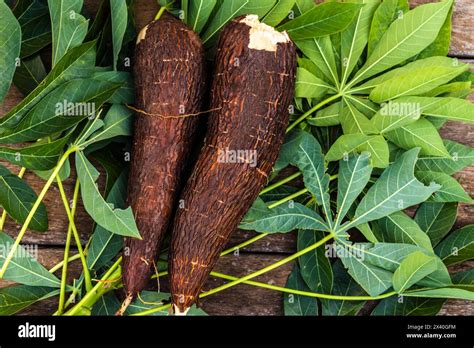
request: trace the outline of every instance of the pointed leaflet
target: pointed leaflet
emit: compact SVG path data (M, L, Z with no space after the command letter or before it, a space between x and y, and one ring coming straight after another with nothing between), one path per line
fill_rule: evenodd
M380 2L379 0L366 0L364 1L360 0L356 2L365 4L358 12L355 18L347 28L340 33L341 39L341 59L345 62L342 65L342 83L344 84L348 79L350 75L357 63L362 53L368 42L369 30L373 14Z
M465 71L469 69L469 64L456 63L456 65L448 66L436 66L419 68L409 74L405 74L397 76L377 85L370 93L370 99L378 103L393 99L399 98L405 96L413 96L420 95L448 82Z
M61 285L59 279L43 267L26 249L21 246L19 246L16 250L3 278L3 279L13 281L22 284L33 286L44 286L57 288ZM14 240L6 234L0 231L0 267L3 266L5 259L14 243Z
M407 103L397 100L381 104L381 109L375 114L371 120L373 127L380 133L385 133L407 125L416 121L420 118L421 114L418 104Z
M364 249L360 248L363 252L364 261L377 267L387 270L391 272L395 272L405 258L416 251L419 251L428 254L429 252L420 247L413 244L394 243L380 242L382 243L377 243L372 247Z
M91 239L86 259L87 264L90 269L98 269L111 260L119 251L122 247L123 241L123 237L108 231L99 225L96 225L94 232ZM113 185L107 198L107 203L112 204L118 208L124 208L125 206L127 176L127 172L125 170L119 177Z
M23 1L27 4L27 8L18 16L17 14L18 21L21 27L22 39L20 57L23 58L28 57L38 52L45 47L51 44L51 24L47 2L43 0L36 0L32 1Z
M474 259L474 225L468 225L452 233L436 247L435 252L443 261L447 265L457 264L466 260Z
M457 180L450 176L446 174L438 172L417 171L416 176L419 180L425 184L430 184L428 183L435 182L441 185L442 187L430 197L429 201L440 202L459 202L472 203L473 201L472 199Z
M431 299L411 297L403 298L394 296L383 300L375 307L371 314L373 316L435 316L441 309L445 301L444 299Z
M416 222L403 212L399 211L381 219L373 222L374 232L379 240L390 243L398 243L413 244L421 247L429 251L433 249L428 235L420 228Z
M474 164L474 148L460 144L450 140L443 140L444 145L451 157L452 158L421 156L416 165L416 171L429 171L442 172L446 174L451 175L461 170L470 165Z
M330 87L327 83L317 77L307 70L303 68L298 68L296 76L295 93L295 97L308 98L319 98L325 95Z
M325 248L317 248L299 257L299 263L301 271L301 275L309 288L314 292L327 293L331 293L333 282L333 276L331 264L325 254ZM299 251L314 244L325 237L322 232L305 231L298 231L297 247Z
M318 315L318 306L317 301L315 298L304 296L285 293L284 296L284 312L286 316L314 316ZM289 276L287 282L285 286L288 289L292 289L302 291L310 291L310 290L301 276L299 268L295 265L293 268L293 270Z
M296 15L299 16L316 6L316 3L312 0L296 0L296 2L294 8Z
M474 292L462 289L454 288L437 288L439 289L434 289L415 291L404 293L404 296L408 296L430 298L446 298L466 300L474 301Z
M435 184L431 184L426 187L414 177L414 167L417 160L419 149L415 148L406 152L384 171L378 180L369 190L360 203L356 210L355 218L351 221L350 225L354 226L366 222L378 219L424 201L434 192L439 189L439 185Z
M334 283L332 293L333 295L352 296L366 296L367 294L346 271L341 261L337 260L332 266L334 277ZM342 300L321 300L322 304L322 309L323 315L339 316L354 315L361 309L366 302L364 301Z
M0 315L5 316L14 314L26 308L35 303L51 297L56 296L59 292L59 290L49 287L18 285L0 289Z
M113 64L114 70L117 70L117 62L119 54L121 50L124 37L127 26L128 13L127 2L126 0L110 0L111 17L112 25L112 33L113 55Z
M393 284L394 290L401 294L419 281L436 270L436 262L435 264L436 257L432 256L428 256L422 252L418 251L415 251L404 259L393 275Z
M472 84L471 81L466 81L462 82L454 82L443 85L436 88L428 92L423 94L424 96L428 97L432 97L441 96L445 94L458 93L462 93L466 92L470 93L470 89ZM446 97L444 98L448 98L450 97Z
M0 29L0 102L2 102L10 87L16 67L16 60L19 56L21 43L21 30L20 25L8 6L7 6L3 0L0 0L0 23L2 23Z
M368 42L368 56L372 53L374 48L375 48L382 37L393 21L402 16L404 12L409 11L409 5L407 0L384 0L380 4L375 11L371 24L369 37Z
M315 126L322 127L332 126L340 124L339 116L340 102L337 102L323 109L322 109L317 112L315 117L311 117L307 118L307 122L311 125Z
M420 227L430 238L433 248L449 233L456 220L457 214L457 203L441 203L423 202L418 209L414 218L414 219Z
M296 229L318 230L327 231L328 227L322 218L317 213L310 209L299 203L291 203L278 206L263 212L263 214L258 214L258 211L252 209L246 216L239 226L240 229L253 230L258 232L273 233L291 232Z
M271 26L276 26L282 22L286 18L290 15L291 10L295 4L296 0L278 0L276 4L265 16L262 20L262 22L267 24Z
M358 11L362 6L361 4L349 3L327 2L319 5L313 8L301 15L279 27L278 30L287 32L293 40L301 40L329 35L339 32L348 26L356 15Z
M361 112L354 106L348 98L343 98L343 102L342 109L340 112L339 118L344 132L344 134L360 133L365 134L373 134L377 133L370 120Z
M189 4L189 8L187 18L187 23L189 27L197 33L200 33L207 21L210 15L216 4L217 0L192 0Z
M409 150L415 147L420 147L420 154L425 155L445 157L449 157L450 155L448 151L444 146L443 141L436 128L427 120L422 118L414 122L385 133L385 137L399 147Z
M48 0L48 3L50 11L52 32L52 53L52 65L55 66L66 53L66 52L72 48L80 45L86 36L88 28L88 21L80 14L83 4L83 0L76 0L62 1Z
M125 210L114 208L114 205L107 203L101 195L96 184L99 173L80 151L76 155L76 167L79 179L81 183L81 194L85 208L88 213L98 224L112 233L133 237L140 237L133 215L131 208Z
M18 123L35 104L55 88L67 81L77 78L86 78L92 74L95 64L95 41L92 41L70 50L50 72L37 88L24 99L16 106L7 113L4 117L0 119L0 133L18 124Z
M326 156L326 161L334 161L342 159L348 154L354 152L361 152L366 151L370 153L371 163L373 167L382 168L387 167L389 163L389 150L388 145L383 136L377 135L351 134L340 136L331 147Z
M337 216L335 224L336 228L338 227L357 197L358 197L367 184L370 178L372 170L371 166L369 164L369 156L366 152L358 156L351 156L346 160L341 160L339 164L338 191L337 196Z
M110 292L100 297L97 303L93 306L91 313L92 316L114 316L121 307L121 303L114 292Z
M382 37L362 68L358 72L351 82L351 86L360 80L369 78L394 66L417 54L427 47L436 37L446 18L452 4L452 0L445 0L438 3L431 3L419 6L408 12L391 24L389 28Z
M376 296L386 291L391 285L392 273L386 270L374 266L364 261L363 255L362 258L360 248L364 249L367 246L353 244L352 243L342 240L337 241L344 249L344 256L340 258L344 265L348 270L349 273L366 292L371 296Z
M11 175L0 175L0 204L7 213L11 217L19 224L23 224L30 212L38 197L34 191L22 180L17 176ZM48 218L45 205L41 203L35 213L29 225L30 228L36 231L43 232L48 229Z
M73 126L86 118L94 116L96 112L114 93L121 86L114 83L89 79L76 79L68 82L59 87L40 101L24 118L17 126L0 136L0 143L15 143L39 139L67 129Z
M469 123L474 123L474 104L467 100L449 97L406 97L395 100L398 102L403 103L410 103L417 106L420 110L421 114L438 118Z
M132 76L129 72L121 71L98 71L93 74L92 78L101 81L107 81L117 83L122 85L112 96L109 101L110 103L117 104L133 104L135 100L135 93Z
M19 67L17 67L13 80L14 85L19 89L22 94L27 95L33 91L41 82L46 76L46 71L40 55L38 55L28 58L22 59Z

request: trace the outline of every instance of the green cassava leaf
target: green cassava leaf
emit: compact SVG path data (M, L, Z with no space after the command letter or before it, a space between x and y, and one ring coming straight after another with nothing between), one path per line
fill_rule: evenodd
M447 97L410 97L403 100L405 102L415 103L420 109L422 114L425 115L443 119L463 122L470 123L474 123L474 104L473 104L467 100L457 98Z
M414 169L419 149L415 148L406 152L384 171L380 177L367 193L361 201L356 210L355 218L351 222L352 226L384 217L413 205L423 202L434 192L441 187L435 183L425 186L414 177Z
M40 101L36 106L32 108L24 118L17 126L6 132L0 137L0 143L16 143L39 139L52 134L63 131L75 125L81 121L89 117L93 117L97 111L115 92L121 86L114 83L89 79L77 79L67 82L59 87Z
M302 68L298 68L297 71L295 89L295 97L300 98L319 98L325 95L330 87L326 82L318 78L306 69Z
M2 23L0 30L0 77L0 102L2 102L9 89L15 72L17 60L20 54L21 38L21 28L17 20L8 6L3 0L0 0L0 23Z
M469 225L453 232L436 247L435 252L443 261L447 265L457 264L466 260L474 259L474 225Z
M12 163L29 169L38 170L48 170L55 167L60 156L69 137L64 137L48 143L41 143L21 148L10 148L0 147L0 158L4 159Z
M71 0L67 2L63 1L48 0L51 20L53 52L52 59L52 65L55 66L68 51L72 48L80 45L83 41L87 33L89 22L80 14L83 4L83 0Z
M348 26L357 14L362 5L353 3L325 2L307 11L303 14L288 22L279 27L279 30L288 32L288 33L293 40L298 40L311 39L336 33L341 31Z
M422 95L428 97L445 96L446 98L446 94L455 93L470 92L471 87L472 83L469 81L466 81L462 82L453 82L437 87L426 93Z
M121 71L98 71L93 74L92 78L98 80L103 81L107 81L117 83L122 85L112 96L109 101L110 103L117 104L133 104L135 100L135 93L132 76L129 72Z
M17 67L13 80L13 82L18 89L25 95L27 95L33 91L41 82L46 76L46 71L40 55L37 55L30 58L26 58L21 60L20 66Z
M95 42L89 42L78 47L71 49L49 73L45 79L39 84L37 88L24 99L16 106L9 111L0 121L0 133L17 125L24 116L44 97L57 87L67 81L78 78L85 78L90 76L93 72L95 61Z
M29 250L21 246L19 246L16 250L12 259L4 275L3 279L13 281L24 285L59 288L60 287L60 283L59 279L43 267L29 252ZM1 232L0 235L0 267L2 267L7 256L15 241L5 233Z
M416 291L404 293L404 296L408 296L428 298L446 298L466 300L474 301L474 292L462 289L452 288L439 288L437 289L433 289Z
M372 316L435 316L441 309L445 301L444 299L434 299L411 297L397 296L399 297L392 297L382 300L371 313Z
M436 262L435 264L436 257L427 255L419 251L415 251L404 259L397 270L393 273L393 289L399 293L403 293L412 286L425 277L432 273L436 270Z
M80 151L76 155L76 167L79 179L81 183L81 194L85 208L89 215L101 226L112 233L132 237L136 237L141 238L135 222L131 208L127 208L126 210L115 208L113 204L107 203L101 195L97 187L96 182L100 174Z
M36 0L32 1L27 1L27 6L18 17L18 21L21 27L22 35L21 51L20 56L22 58L28 57L38 52L42 49L50 44L52 39L51 34L51 23L48 6L47 2L42 0Z
M407 0L384 0L380 4L375 11L372 19L368 41L368 55L370 55L379 42L382 37L392 23L394 21L403 15L403 13L409 11L409 5Z
M455 287L458 288L474 291L474 269L472 268L465 271L461 271L456 273L452 275L452 281Z
M434 247L447 235L456 221L457 213L457 203L445 203L423 202L417 210L414 219L423 231L430 237L431 243Z
M430 45L435 39L447 16L452 4L452 0L446 0L436 3L431 3L419 6L405 14L393 22L381 38L364 64L357 73L351 83L352 85L357 82L375 75L403 62L407 59L417 54Z
M442 157L450 157L450 155L443 143L443 141L436 128L427 120L423 118L385 133L385 137L399 147L408 150L419 146L421 155L437 156Z
M341 160L339 164L338 190L337 199L337 208L336 229L356 199L361 193L369 181L371 175L372 169L369 163L369 154L365 152L358 156L351 156L346 160Z
M217 0L194 0L190 1L188 14L187 18L188 26L192 29L197 33L201 32L210 16L212 11L216 5Z
M17 285L0 289L0 315L5 316L15 314L35 303L52 297L58 295L59 290L50 287Z
M299 261L301 276L306 284L313 292L326 293L331 293L333 282L333 275L331 265L327 257L326 257L324 248L318 248L299 257ZM299 251L314 244L325 237L322 232L308 231L298 231L297 247Z
M334 161L342 159L347 155L353 152L361 152L366 151L370 153L371 163L373 167L382 168L387 167L389 163L389 150L388 145L383 136L377 135L351 134L339 136L326 155L326 161Z
M8 214L12 218L19 223L23 224L31 210L37 199L36 193L21 179L17 176L9 174L0 176L0 204ZM33 216L29 225L30 228L36 231L43 232L48 229L48 218L45 205L41 203Z
M266 14L262 21L263 22L271 26L276 26L282 22L286 18L290 15L291 10L295 4L297 0L278 0L274 7Z
M394 243L386 242L380 242L382 243L377 243L370 248L363 248L364 261L377 267L387 270L391 272L395 272L405 258L416 251L423 252L429 254L429 251L427 251L421 247L414 244L406 244L398 242Z
M117 312L121 308L121 304L117 297L113 292L109 292L102 296L100 298L95 304L92 309L91 314L93 316L115 316Z
M310 10L317 5L316 4L313 0L296 0L294 8L295 12L296 15L299 16L304 13Z
M348 98L343 98L343 102L342 109L340 112L339 118L344 132L344 134L351 134L355 133L368 134L373 134L377 133L370 120L361 112L354 106Z
M459 202L472 203L473 201L472 199L457 180L450 176L443 173L437 172L417 171L416 176L419 180L425 184L428 184L432 182L436 182L442 186L438 191L436 191L430 199L430 201L439 202Z
M338 102L318 111L315 117L311 117L307 118L307 122L311 125L315 126L322 127L332 126L340 124L339 113L340 106Z
M318 315L318 309L317 300L314 298L294 294L284 293L284 311L286 316L314 316ZM299 268L295 265L289 277L285 286L286 288L301 291L310 291L304 280L301 275Z
M373 222L373 230L378 240L388 243L396 243L413 244L421 247L427 250L433 251L430 239L426 233L420 228L416 222L403 212L399 211Z
M386 133L398 128L411 124L418 120L421 115L420 109L417 104L409 103L410 102L405 103L398 100L383 103L381 109L377 111L371 120L373 127L380 133Z
M113 64L114 70L117 70L117 62L120 51L121 51L125 33L127 28L128 13L127 2L126 0L110 0L111 18L112 26L112 30L113 58Z

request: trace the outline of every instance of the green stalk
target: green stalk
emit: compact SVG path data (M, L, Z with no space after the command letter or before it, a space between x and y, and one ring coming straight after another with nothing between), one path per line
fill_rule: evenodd
M262 195L272 190L285 184L285 183L289 182L302 175L302 173L301 172L297 172L293 174L273 184L268 186L261 191L259 195Z
M63 312L64 308L66 292L67 279L69 259L69 254L72 235L72 225L73 224L69 223L66 240L64 254L62 271L60 292L58 308L57 313L60 314ZM76 180L73 197L72 208L71 213L73 220L75 215L76 210L79 191L79 182L80 181ZM61 178L57 177L59 183Z
M5 222L7 217L7 213L5 209L4 209L2 213L2 215L0 219L0 231L2 231L4 227ZM21 179L26 171L26 168L24 167L22 167L18 175L19 179L20 177Z
M49 270L50 273L54 273L63 267L64 263L64 260L63 260L57 264L50 269ZM76 260L80 259L80 254L76 254L74 255L69 257L68 259L68 263L70 263Z
M316 105L306 112L296 120L287 128L286 133L290 132L290 131L315 111L334 100L342 96L342 94L338 93L324 100Z
M155 20L159 20L159 19L162 15L166 9L166 7L165 6L161 6L156 16L155 15Z
M2 267L0 271L0 280L4 277L6 271L16 251L19 246L24 235L31 221L54 180L58 174L61 168L70 155L79 149L73 146L66 151L61 158L43 188L28 215L13 245L8 254Z
M58 174L57 179L58 186L66 213L69 220L70 227L71 227L81 261L83 267L84 277L87 292L88 290L89 292L92 288L91 278L80 239L80 237L75 224L74 218L69 207L69 202L66 195L61 181ZM76 180L77 186L79 186L79 182L80 181Z

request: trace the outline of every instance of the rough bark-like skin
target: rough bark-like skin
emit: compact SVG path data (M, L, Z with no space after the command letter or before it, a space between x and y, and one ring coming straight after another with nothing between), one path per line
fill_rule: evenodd
M183 183L183 174L189 164L189 156L193 146L194 137L200 116L180 117L165 117L197 113L203 110L205 71L204 51L199 37L180 21L165 13L160 19L149 24L144 38L137 43L134 66L137 109L145 111L136 115L129 184L128 201L132 208L143 240L126 238L124 252L124 266L123 281L126 294L134 296L145 287L154 269L153 264L177 202Z
M211 109L221 108L210 115L205 143L192 174L182 194L184 208L178 208L174 221L169 265L173 306L182 313L196 301L204 281L213 268L230 236L260 192L277 158L289 117L288 107L293 98L296 63L296 52L292 42L279 43L275 52L248 48L250 27L240 21L241 17L235 19L223 29L218 45L211 95ZM246 163L223 163L218 159L219 153L226 150L255 150L257 154L256 166Z

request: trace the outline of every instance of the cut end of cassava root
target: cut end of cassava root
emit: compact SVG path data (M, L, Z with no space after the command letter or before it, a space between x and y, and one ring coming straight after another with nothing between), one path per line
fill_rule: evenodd
M186 316L190 309L190 307L182 309L175 305L173 305L173 314L176 316Z
M239 21L243 23L250 27L248 48L252 49L261 50L276 52L278 43L286 43L290 42L290 39L286 32L279 32L272 27L264 23L260 22L257 15L248 15Z
M137 45L146 38L146 34L148 29L148 25L147 25L139 32L136 43Z

